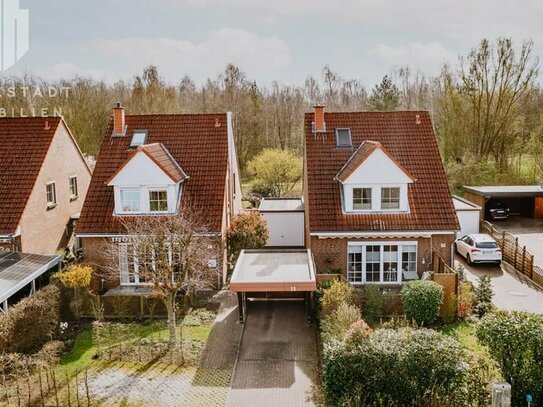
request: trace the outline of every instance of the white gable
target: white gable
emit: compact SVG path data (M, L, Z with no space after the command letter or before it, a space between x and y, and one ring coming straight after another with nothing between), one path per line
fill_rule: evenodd
M381 149L377 148L366 159L347 179L343 184L404 184L413 182L411 178L386 154Z
M159 185L175 185L176 183L152 160L143 152L138 151L113 179L109 182L108 186L140 186L144 185L148 186Z

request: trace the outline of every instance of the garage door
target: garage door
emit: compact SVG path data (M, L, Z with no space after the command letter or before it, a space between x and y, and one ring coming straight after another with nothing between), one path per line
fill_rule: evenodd
M269 231L269 239L266 246L274 247L304 247L304 212L275 212L277 213L269 212L267 213L262 213L262 216L267 220Z

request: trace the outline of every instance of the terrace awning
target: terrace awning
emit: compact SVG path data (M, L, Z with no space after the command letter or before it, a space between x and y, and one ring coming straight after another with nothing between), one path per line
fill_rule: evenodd
M59 264L62 256L50 255L40 255L6 251L0 251L0 304L2 304L3 312L7 311L7 302L10 297L29 284L33 284L36 279L46 272Z

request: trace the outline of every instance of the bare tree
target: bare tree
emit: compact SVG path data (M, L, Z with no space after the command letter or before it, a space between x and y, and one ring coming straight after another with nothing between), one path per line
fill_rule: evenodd
M218 259L218 246L213 242L200 222L196 221L196 216L189 216L189 208L183 208L180 215L172 216L152 216L130 217L123 221L127 238L125 243L110 242L105 253L105 264L111 265L105 267L105 277L111 280L119 281L119 273L122 278L135 279L142 284L146 284L153 288L153 295L163 302L167 310L170 344L177 344L176 315L177 297L180 292L187 294L198 288L209 287L216 278L216 268L210 267L209 260L213 258Z

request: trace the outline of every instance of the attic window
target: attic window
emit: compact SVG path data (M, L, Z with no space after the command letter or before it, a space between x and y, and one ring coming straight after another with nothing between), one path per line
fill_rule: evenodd
M351 132L349 128L339 128L337 129L336 130L336 141L337 147L349 148L353 146L352 145Z
M130 145L130 147L135 147L140 146L146 144L147 137L148 133L147 130L135 130L133 134L132 139Z

